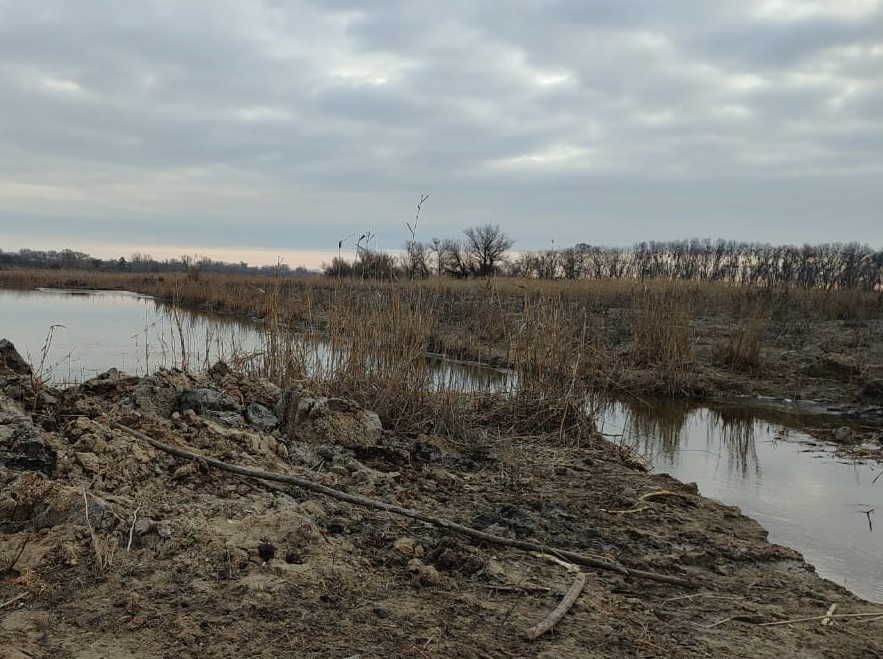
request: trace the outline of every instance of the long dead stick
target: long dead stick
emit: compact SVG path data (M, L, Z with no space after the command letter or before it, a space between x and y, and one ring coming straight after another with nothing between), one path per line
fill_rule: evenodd
M616 562L602 560L567 550L548 547L537 543L511 539L486 533L451 521L414 510L397 506L381 501L344 492L304 479L289 475L251 469L227 463L158 441L145 434L119 423L114 422L113 426L163 451L178 457L201 462L219 469L250 478L286 483L356 505L377 509L425 522L483 542L525 550L554 555L573 563L599 570L615 572L631 577L686 587L695 587L691 581L683 578L626 567Z

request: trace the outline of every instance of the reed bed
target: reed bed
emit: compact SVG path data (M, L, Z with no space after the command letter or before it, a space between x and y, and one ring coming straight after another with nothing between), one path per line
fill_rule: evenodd
M158 275L48 271L0 271L0 286L12 288L47 286L131 290L161 298L179 307L258 319L265 329L259 354L232 356L231 361L279 384L303 380L320 393L349 397L378 412L388 427L417 432L441 432L454 436L477 424L517 433L556 432L568 441L586 441L591 423L580 417L587 391L599 389L638 394L692 394L702 389L697 383L703 360L737 373L756 373L764 369L764 351L771 341L798 341L800 329L828 319L859 324L883 318L883 295L874 292L757 288L693 282L603 280L563 281L499 279L459 281L442 278L394 282L359 280L228 275L205 273L196 278L185 273ZM469 393L451 383L443 384L426 355L431 353L503 367L517 372L517 389ZM707 356L701 353L703 321L726 319L724 332L716 338Z

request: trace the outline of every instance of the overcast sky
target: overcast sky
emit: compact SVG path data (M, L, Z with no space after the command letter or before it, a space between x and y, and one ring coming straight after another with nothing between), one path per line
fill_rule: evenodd
M307 263L329 260L341 239L371 231L378 249L400 248L421 192L429 194L417 230L418 240L461 235L464 227L498 222L522 250L574 244L630 245L638 241L703 237L786 243L857 241L883 248L883 0L550 0L518 1L331 0L324 2L269 0L0 0L0 250L73 248L104 258L142 252L158 257L198 254L229 261Z

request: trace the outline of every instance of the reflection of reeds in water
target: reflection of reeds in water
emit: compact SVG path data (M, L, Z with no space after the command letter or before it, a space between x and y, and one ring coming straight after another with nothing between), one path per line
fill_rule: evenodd
M725 451L730 471L737 470L741 476L746 477L751 470L758 476L762 473L756 450L756 435L755 430L756 418L751 410L736 408L722 408L717 410L706 409L706 418L709 446L720 445Z
M258 353L258 335L253 326L234 319L214 316L175 307L167 303L154 300L146 315L144 327L139 333L131 337L135 344L135 350L139 363L137 372L147 374L158 368L207 369L215 362L221 360L235 363L246 371L256 371L254 362Z
M653 463L673 464L676 460L678 452L684 450L684 445L689 443L688 435L692 426L701 425L705 430L707 451L715 455L726 455L728 470L745 477L752 471L759 475L761 471L755 444L755 415L751 409L729 408L714 409L700 408L693 404L674 400L613 399L598 405L598 414L610 416L613 411L622 420L623 430L621 444L645 456Z
M663 455L669 462L679 449L689 416L694 409L689 404L674 400L648 401L632 398L626 398L613 402L621 407L623 419L623 442L636 451L652 459L658 455Z

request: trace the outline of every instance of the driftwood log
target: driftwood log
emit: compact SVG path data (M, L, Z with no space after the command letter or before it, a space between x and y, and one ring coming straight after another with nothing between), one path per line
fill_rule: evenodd
M340 491L309 480L289 475L262 471L231 464L158 441L141 432L120 423L113 423L114 427L160 450L180 458L200 462L218 469L249 478L285 483L355 505L372 508L418 520L481 542L556 556L571 563L602 571L615 572L631 578L649 580L684 587L695 587L694 583L684 578L637 569L629 568L619 563L537 543L507 538L487 533L438 517L415 510L401 507L381 501Z

